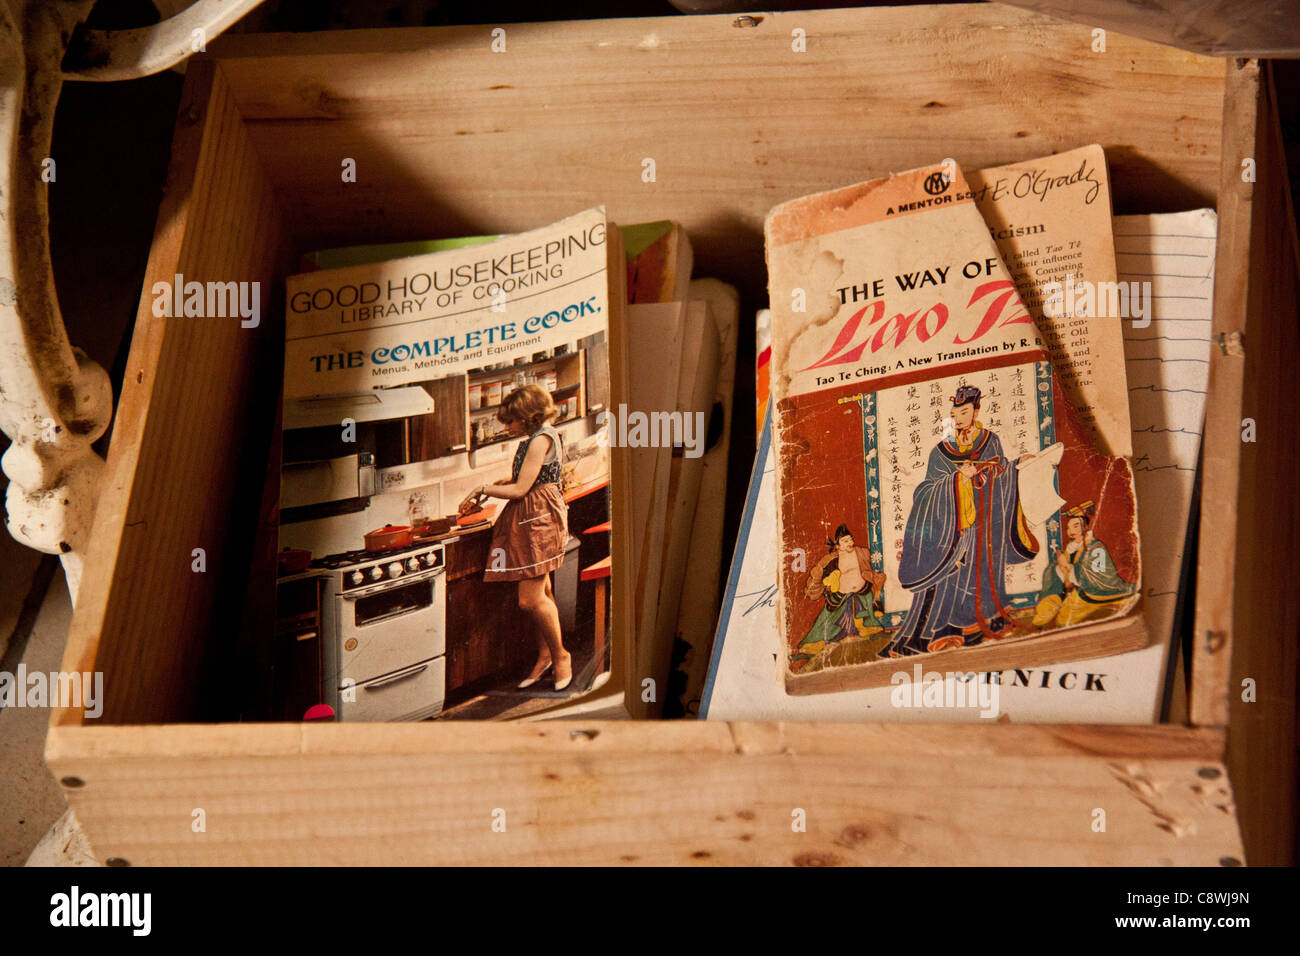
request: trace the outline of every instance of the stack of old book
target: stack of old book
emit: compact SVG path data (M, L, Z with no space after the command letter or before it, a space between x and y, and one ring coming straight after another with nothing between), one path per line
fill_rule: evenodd
M288 279L283 446L279 547L298 560L280 568L278 625L320 642L315 675L278 681L279 693L299 695L279 712L308 711L338 720L539 719L564 715L659 717L668 703L674 647L694 646L705 661L716 623L739 299L734 289L713 279L691 280L693 254L685 232L672 221L617 227L599 206L527 233L327 250L306 256L302 273Z
M701 715L711 719L968 720L1147 722L1179 715L1176 644L1184 627L1186 534L1192 509L1208 358L1215 222L1213 211L1113 218L1105 156L1092 146L1035 161L964 174L952 161L783 203L766 220L770 305L757 319L759 450L714 645Z

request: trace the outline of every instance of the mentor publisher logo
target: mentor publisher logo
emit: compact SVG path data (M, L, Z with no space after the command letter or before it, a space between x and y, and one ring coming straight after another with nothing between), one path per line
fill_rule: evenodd
M950 178L946 172L941 171L929 174L923 182L923 187L926 193L933 195L938 195L943 193L948 189Z
M151 931L151 894L147 892L117 893L82 893L77 885L73 885L68 893L56 893L51 898L50 925L56 927L74 928L81 927L131 927L134 936L148 936Z
M0 707L31 708L57 707L64 708L83 708L84 716L91 719L101 717L103 710L103 673L53 671L48 673L38 671L28 672L24 663L19 663L16 674L0 670Z
M1000 685L993 681L981 680L976 672L953 672L923 671L921 664L916 663L910 676L906 671L895 672L891 677L892 690L890 696L891 705L897 708L918 708L979 709L981 718L996 718L999 713Z

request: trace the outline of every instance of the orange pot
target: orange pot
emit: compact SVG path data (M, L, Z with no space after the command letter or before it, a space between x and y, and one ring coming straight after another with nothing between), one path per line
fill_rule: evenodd
M384 527L368 533L364 536L365 550L370 551L380 551L412 545L412 529L408 526L385 525Z

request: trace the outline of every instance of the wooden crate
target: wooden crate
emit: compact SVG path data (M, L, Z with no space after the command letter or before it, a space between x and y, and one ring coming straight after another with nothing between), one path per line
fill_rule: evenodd
M1104 53L1093 53L1091 29L997 6L977 5L510 25L504 52L493 52L491 26L228 38L191 63L87 566L63 668L105 672L106 714L93 722L70 710L53 713L46 756L100 857L136 863L999 863L1230 864L1285 862L1292 842L1296 599L1281 573L1298 540L1287 475L1297 442L1288 415L1274 412L1295 355L1295 248L1267 74L1255 62L1213 60L1111 33ZM684 223L697 249L697 272L737 284L748 316L764 299L762 217L778 201L951 156L969 169L1005 163L1096 141L1107 148L1117 212L1219 208L1215 334L1206 435L1191 726L950 726L651 722L369 725L205 724L199 676L241 642L264 639L231 618L228 595L246 580L280 375L282 279L304 249L431 236L521 231L600 202L621 223L671 217ZM151 285L179 272L188 279L261 280L269 312L256 330L232 321L153 317ZM1242 446L1241 417L1256 416L1259 441ZM1257 678L1258 701L1238 703L1244 676ZM191 571L193 548L206 549L207 573ZM1242 181L1242 159L1255 159L1256 182ZM341 182L346 158L356 160L357 182ZM643 158L656 160L655 182L642 181ZM1106 810L1106 832L1093 831L1096 808Z

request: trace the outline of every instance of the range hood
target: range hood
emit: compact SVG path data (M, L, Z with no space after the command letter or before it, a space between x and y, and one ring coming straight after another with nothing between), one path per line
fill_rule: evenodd
M404 386L357 393L326 395L286 400L284 410L284 429L301 429L321 427L337 427L344 418L350 418L357 423L397 419L434 413L434 399L421 386Z

